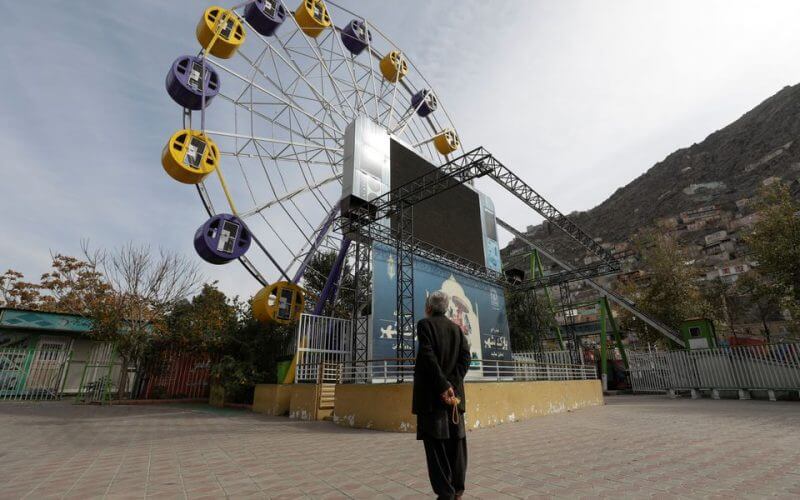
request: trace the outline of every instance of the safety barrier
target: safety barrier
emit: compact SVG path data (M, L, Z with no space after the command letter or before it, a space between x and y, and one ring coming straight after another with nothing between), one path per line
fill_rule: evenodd
M203 399L209 397L212 360L210 356L204 353L185 352L169 350L171 351L161 351L140 363L136 370L136 374L131 390L131 399Z
M65 349L59 348L44 348L40 349L24 348L0 348L0 400L47 400L58 399L64 378L69 355Z
M740 390L740 397L748 397L746 390L767 390L773 400L775 390L800 390L800 343L789 343L758 346L745 346L679 351L657 351L639 352L633 351L629 353L629 373L633 392L664 392L678 390Z
M482 360L473 359L465 380L476 382L517 381L592 380L598 378L594 365L545 363L529 361ZM395 358L374 360L358 363L340 363L341 379L343 383L394 383L400 380L407 382L413 381L414 362ZM319 364L303 364L302 371L309 373L319 373Z
M125 394L119 395L119 384L121 379L122 361L111 342L93 342L90 348L76 351L62 347L22 348L0 348L0 401L56 400L68 396L75 396L77 402L92 403L105 403L115 398L128 399L201 399L209 396L211 358L207 354L172 351L160 351L154 358L125 367L127 380Z
M542 351L534 351L512 352L512 359L519 361L524 361L555 364L584 364L584 356L583 351L581 348L579 352L572 350Z
M350 360L352 347L352 320L303 313L300 318L297 328L297 356L298 362L296 367L295 380L299 382L316 382L318 374L318 365L322 363L343 364Z

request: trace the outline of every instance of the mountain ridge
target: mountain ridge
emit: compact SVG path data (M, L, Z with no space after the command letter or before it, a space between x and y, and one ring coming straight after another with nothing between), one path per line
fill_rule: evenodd
M796 182L800 176L800 104L800 84L785 87L726 126L711 133L702 141L675 151L624 186L617 189L604 201L590 210L569 214L571 218L592 236L607 242L625 242L639 229L653 225L661 218L677 217L680 213L706 205L733 206L735 202L755 195L766 178L774 177ZM559 246L568 242L568 237L542 224L527 232L541 241ZM506 249L515 247L513 240ZM570 252L573 259L581 256Z

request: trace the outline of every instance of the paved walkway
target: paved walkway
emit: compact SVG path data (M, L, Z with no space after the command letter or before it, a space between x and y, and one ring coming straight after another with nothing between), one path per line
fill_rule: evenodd
M0 403L0 498L72 497L77 498L209 497L340 498L430 498L422 448L411 435L342 429L328 422L307 423L231 410L214 410L199 406L141 407L134 406L90 407L59 403L24 404ZM595 497L665 498L686 497L800 497L800 402L677 400L645 396L620 396L607 399L607 405L468 433L470 460L468 498Z

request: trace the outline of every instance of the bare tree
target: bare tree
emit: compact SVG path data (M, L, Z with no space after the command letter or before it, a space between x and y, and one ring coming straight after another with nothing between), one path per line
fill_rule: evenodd
M118 393L120 398L126 393L128 365L139 360L150 341L167 334L167 316L175 304L198 291L203 279L199 272L196 264L180 254L161 249L155 254L149 246L140 246L130 243L113 251L91 250L87 241L82 243L82 249L89 266L100 275L107 288L100 291L92 302L88 316L92 318L94 324L93 333L96 337L114 341L122 362Z

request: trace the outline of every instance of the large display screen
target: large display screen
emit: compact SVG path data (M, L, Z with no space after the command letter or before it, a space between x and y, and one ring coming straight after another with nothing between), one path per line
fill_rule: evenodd
M482 214L479 194L467 186L461 185L436 195L413 206L413 231L416 238L481 265L485 265L484 242L482 228ZM390 169L392 190L429 172L436 167L393 138L390 145Z
M450 296L450 304L447 316L461 327L469 339L472 358L490 361L511 360L509 332L503 288L454 271L420 257L414 257L414 301L415 321L424 317L424 306L427 296L432 292L442 290ZM371 359L396 358L397 327L396 316L396 258L393 248L377 243L373 245L373 289ZM472 375L493 375L484 368L481 374L476 362Z

